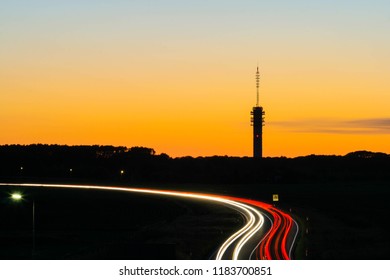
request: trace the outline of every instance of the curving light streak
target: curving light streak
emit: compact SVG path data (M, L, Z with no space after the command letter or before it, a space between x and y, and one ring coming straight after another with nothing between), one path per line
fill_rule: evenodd
M228 249L236 240L242 236L252 228L254 223L255 223L255 216L245 207L238 207L244 211L242 212L246 218L247 222L245 226L238 231L236 232L227 239L220 247L216 256L216 260L220 260L223 259L225 254ZM237 248L237 246L234 250L233 256L235 256ZM242 249L241 248L237 250L239 251L238 252ZM240 242L243 239L241 238ZM243 205L242 203L240 206Z
M258 258L263 259L285 259L287 260L292 258L292 250L294 246L299 229L299 227L295 220L293 220L291 216L271 206L267 211L272 215L274 223L269 233L260 245L258 252ZM293 223L295 223L296 231L295 235L290 245L290 248L287 253L288 244L287 246L287 239L291 232L293 227Z
M261 259L260 255L260 251L262 251L259 249L264 240L266 240L267 239L269 234L270 234L270 230L269 230L257 244L257 245L252 251L249 257L249 259L253 259L253 255L256 254L257 259ZM271 229L273 226L273 222L269 215L268 215L264 213L263 214L269 221L271 225Z
M293 239L292 244L289 251L289 258L292 259L292 250L296 241L298 234L299 230L299 226L297 222L294 219L293 221L295 224L296 228L296 232Z
M30 187L53 188L89 189L122 191L140 193L153 194L169 196L180 197L213 201L228 205L243 214L246 220L246 224L240 229L229 237L221 246L218 251L216 258L218 260L228 258L227 252L232 245L236 242L236 244L233 250L233 259L238 259L241 251L244 246L260 229L264 223L264 217L258 210L244 203L237 202L238 198L226 197L208 194L200 194L188 192L183 192L163 190L157 190L141 188L130 188L110 186L75 185L53 184L30 184L0 183L0 186L11 186Z
M299 231L299 227L296 221L288 214L274 207L270 204L248 199L240 198L230 198L262 209L266 217L270 220L271 226L269 230L260 241L255 249L251 252L250 259L256 249L257 250L256 255L258 259L285 259L287 260L292 258L292 251ZM287 253L288 244L287 240L293 228L293 222L295 225L295 234ZM271 214L270 218L266 213Z
M297 223L287 214L273 207L272 205L258 201L243 198L186 192L163 190L159 190L140 188L132 188L108 186L75 185L53 184L28 184L0 183L0 186L42 187L43 188L62 188L85 189L108 190L152 194L213 201L227 205L242 213L245 218L246 222L244 226L230 236L220 247L215 258L218 260L231 258L235 260L241 258L240 254L249 242L260 230L264 225L264 214L270 221L271 226L248 256L251 258L255 250L257 250L257 259L291 259L292 252L299 228ZM288 252L287 251L287 239L293 227L294 222L296 227L296 232ZM263 214L257 208L262 209ZM267 215L266 213L270 214L272 218ZM229 254L232 250L232 255Z
M257 224L248 232L244 235L238 243L236 247L233 252L233 260L235 260L239 259L239 254L244 245L253 237L255 233L259 231L262 226L264 222L264 216L258 211L251 207L251 208L257 216Z

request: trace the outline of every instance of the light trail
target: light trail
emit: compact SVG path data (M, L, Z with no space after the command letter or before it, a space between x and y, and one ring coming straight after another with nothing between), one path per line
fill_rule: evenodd
M201 200L218 202L234 209L242 214L245 218L246 222L242 228L235 232L220 246L216 255L216 260L229 259L246 259L245 254L249 260L255 251L257 259L291 259L292 255L292 250L299 230L298 225L290 216L269 204L262 202L243 198L227 196L220 196L212 194L203 194L199 193L141 188L133 188L110 186L76 185L54 184L35 184L27 183L23 184L9 183L0 183L0 186L11 186L28 187L51 188L87 189L119 191L148 194L169 196ZM288 250L287 240L292 231L293 223L295 223L296 231L295 235ZM268 231L263 229L265 222L265 215L270 223L270 227ZM252 245L255 240L255 246Z
M272 216L273 222L274 220L273 226L268 234L261 243L257 252L257 257L260 259L292 259L292 250L295 244L299 229L299 227L297 223L291 216L272 206L267 210ZM291 243L289 247L287 240L293 229L293 223L295 226L295 234Z
M238 259L242 249L245 245L260 229L264 223L264 217L258 210L244 203L238 202L231 198L208 194L201 194L189 192L185 192L139 188L130 188L110 186L75 185L53 184L30 184L0 183L0 186L38 187L41 188L59 188L82 189L90 189L101 190L120 191L170 196L203 200L213 201L227 205L233 208L243 214L246 220L246 222L244 226L229 237L219 248L216 258L217 260L229 258L228 250L232 246L234 246L232 257L234 259Z
M262 226L264 222L264 216L257 210L251 207L251 208L257 216L258 217L257 220L258 221L256 225L244 235L238 243L236 247L233 252L233 260L235 260L239 259L239 255L244 245L253 237L255 233L259 231Z
M299 231L299 227L296 221L288 214L276 208L270 204L258 201L242 198L230 197L230 198L243 203L255 206L263 210L263 216L266 216L270 221L271 225L270 229L258 243L258 246L251 252L250 259L255 250L256 252L257 259L286 259L284 260L292 259L292 252ZM293 223L295 226L295 235L288 247L287 240L293 229Z
M298 235L299 231L299 227L298 223L294 220L293 221L296 227L296 232L293 239L292 244L289 251L289 258L292 259L292 251Z

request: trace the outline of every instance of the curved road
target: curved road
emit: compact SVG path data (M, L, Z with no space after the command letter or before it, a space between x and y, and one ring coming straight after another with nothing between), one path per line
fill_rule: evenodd
M218 260L225 259L292 259L292 252L298 232L298 224L287 214L266 203L237 197L225 196L188 192L184 192L165 190L159 190L140 188L132 188L109 186L68 185L60 184L24 184L0 183L0 186L12 186L29 187L52 188L66 188L89 189L119 191L181 197L191 199L212 201L223 204L234 209L242 214L245 220L244 226L231 235L219 248L214 258Z

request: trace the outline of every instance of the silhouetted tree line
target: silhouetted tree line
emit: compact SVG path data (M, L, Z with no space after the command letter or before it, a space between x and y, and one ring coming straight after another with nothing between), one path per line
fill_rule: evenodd
M128 183L158 182L165 183L222 183L226 184L247 183L278 183L364 181L390 181L390 155L383 153L376 153L365 151L352 152L344 156L327 156L315 155L293 158L284 157L256 159L248 157L233 157L223 156L201 157L186 157L172 158L166 154L156 154L153 149L144 147L134 147L130 148L110 146L76 146L36 144L32 145L6 145L0 146L0 176L3 180L26 179L70 180L103 181L101 180Z

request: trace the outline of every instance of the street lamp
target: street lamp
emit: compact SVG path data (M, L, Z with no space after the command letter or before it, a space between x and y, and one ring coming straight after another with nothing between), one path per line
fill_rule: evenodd
M33 198L32 205L32 229L33 241L32 254L34 257L35 253L35 201ZM11 194L11 199L15 201L19 201L23 200L23 195L20 193L16 192Z
M11 194L11 199L17 201L22 200L23 197L22 196L20 193L15 193Z

